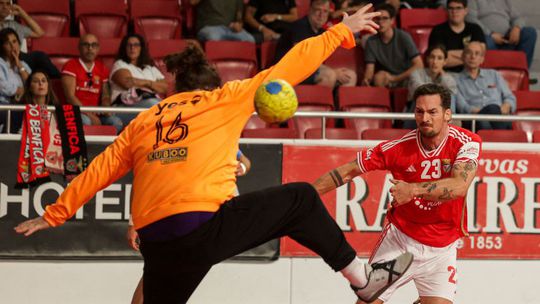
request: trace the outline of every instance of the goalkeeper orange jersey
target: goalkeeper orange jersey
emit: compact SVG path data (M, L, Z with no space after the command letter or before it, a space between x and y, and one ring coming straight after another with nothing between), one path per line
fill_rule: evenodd
M274 66L249 79L229 82L222 87L211 91L196 91L177 94L165 99L156 105L138 115L125 129L112 144L93 160L86 170L71 182L55 203L46 207L44 218L51 226L58 226L74 215L76 211L98 192L131 170L134 174L132 192L132 214L134 226L138 229L170 215L194 211L217 211L221 204L233 197L236 181L235 172L239 138L245 124L254 111L253 99L256 90L264 81L272 79L284 79L292 85L296 85L312 74L333 51L341 45L348 48L355 47L354 36L344 24L338 24L321 35L300 42Z

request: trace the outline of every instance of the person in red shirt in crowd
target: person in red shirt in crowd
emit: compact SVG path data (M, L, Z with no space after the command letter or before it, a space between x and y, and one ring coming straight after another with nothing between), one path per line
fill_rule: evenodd
M62 70L62 83L67 103L79 106L102 106L106 107L111 106L110 88L108 83L109 71L100 60L96 60L99 50L99 42L97 37L92 34L86 34L81 37L79 41L79 46L80 58L74 58L66 62ZM115 127L118 133L122 130L123 126L121 119L110 113L103 113L83 112L82 119L84 125L111 125Z
M465 129L450 125L451 115L451 92L438 84L428 83L417 88L414 94L417 129L396 140L386 141L365 152L358 152L356 159L321 176L313 185L320 195L339 187L358 175L375 170L388 170L393 174L391 193L393 200L387 214L388 222L370 258L370 263L386 261L396 255L407 251L413 253L414 259L408 272L382 294L373 303L380 304L388 301L395 290L411 280L415 282L422 304L452 304L456 290L456 247L459 239L467 234L465 212L465 196L476 173L481 145L481 140L479 136Z

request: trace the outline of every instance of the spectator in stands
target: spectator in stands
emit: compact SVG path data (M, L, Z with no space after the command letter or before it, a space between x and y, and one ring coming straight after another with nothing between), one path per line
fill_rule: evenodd
M23 95L24 91L24 83L28 77L31 70L29 66L23 61L19 59L20 49L20 42L19 37L13 29L9 28L0 29L0 103L8 104L11 103L18 103Z
M377 34L367 39L365 50L365 57L366 67L363 82L364 85L374 85L380 87L405 87L410 74L415 70L424 66L419 52L410 35L402 30L392 27L395 21L396 11L392 5L388 4L382 4L376 7L376 11L381 13L380 17L375 18L377 23L380 27Z
M505 80L496 70L479 68L483 62L486 50L485 44L478 42L471 42L465 48L463 52L464 70L457 77L458 92L457 97L457 107L458 113L471 114L499 114L508 115L515 111L516 107L516 99ZM511 122L503 122L477 121L477 130L482 129L511 129Z
M276 62L280 59L297 43L303 40L317 35L323 32L323 26L328 20L330 9L330 5L329 0L312 0L308 15L293 23L290 29L283 34L278 41L276 48L276 56L274 62ZM356 72L350 69L344 68L334 69L322 64L317 71L305 80L302 84L315 84L327 86L332 88L337 85L346 86L356 86L357 78Z
M158 103L168 90L168 85L163 74L158 70L150 56L146 42L143 37L137 34L129 34L122 39L118 52L117 59L113 65L111 73L110 82L112 93L112 100L115 105L131 107L148 108ZM118 114L117 116L121 118L125 127L137 114Z
M416 89L422 85L429 83L436 83L448 89L452 94L452 100L451 109L454 114L455 112L455 95L457 92L457 87L455 79L450 75L444 71L444 67L447 60L447 51L443 45L436 45L434 46L430 46L426 52L427 55L426 60L427 68L418 69L412 72L408 82L408 99L409 103L406 109L407 112L412 112L416 105L413 99L413 96ZM404 124L404 128L413 129L415 128L415 120L407 120Z
M243 0L189 0L191 5L196 6L196 19L197 37L201 42L212 40L231 40L255 42L254 37L243 28Z
M250 0L245 10L244 20L248 27L247 27L257 43L279 39L281 33L285 32L290 27L291 23L298 19L296 4L294 0L279 0L275 1L259 0Z
M100 60L95 60L99 52L99 42L97 36L90 34L85 34L79 40L79 50L80 58L74 58L69 60L64 66L62 72L62 83L66 102L78 106L103 106L107 107L111 106L111 101L110 88L108 83L109 71ZM100 113L84 112L81 117L84 125L113 125L119 134L123 127L122 121L116 116L109 113Z
M33 71L29 76L25 82L25 86L24 93L21 101L27 104L48 105L58 105L59 102L52 88L52 82L47 74L41 71Z
M480 25L486 35L487 49L504 49L525 51L529 68L532 64L537 35L536 30L532 27L527 27L525 21L510 0L471 0L469 7L468 21L476 23Z
M0 0L0 29L9 28L13 29L17 33L21 47L20 59L24 61L34 70L42 70L47 73L50 77L59 78L60 74L54 65L50 60L47 54L37 51L29 52L27 53L25 40L27 37L36 38L43 36L44 32L37 22L30 17L21 7L15 4L11 4L11 0ZM19 17L24 21L27 26L8 18L10 16Z
M434 27L429 37L429 46L441 44L445 46L448 52L448 59L444 69L453 72L460 72L463 68L463 62L462 55L465 45L472 41L476 41L485 43L485 36L480 26L474 23L466 22L465 18L468 12L467 4L468 0L449 0L447 6L448 18L448 22L440 24Z

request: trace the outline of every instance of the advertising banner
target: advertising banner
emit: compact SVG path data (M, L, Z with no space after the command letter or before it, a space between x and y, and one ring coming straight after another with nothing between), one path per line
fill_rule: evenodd
M468 192L467 199L468 228L470 236L459 241L458 256L462 258L489 259L540 259L540 199L539 195L540 173L540 152L503 151L483 150L477 174ZM392 185L389 180L391 176L388 172L376 171L355 178L352 182L326 194L322 198L327 208L360 256L368 257L374 247L385 224L386 211L391 198L389 190ZM283 165L283 182L305 181L312 182L329 170L355 159L358 148L302 146L284 146ZM288 238L283 238L281 245L281 256L314 256L312 252Z
M20 222L43 214L45 206L54 202L67 185L62 176L53 174L52 181L30 189L15 189L16 179L16 168L20 143L16 141L0 141L0 213L0 258L57 259L137 259L141 256L127 245L126 234L130 210L130 199L132 175L128 174L100 192L78 211L74 217L65 224L57 228L44 230L27 238L16 234L13 229ZM240 193L257 190L263 187L281 184L281 145L244 145L240 148L251 160L253 169L245 176L238 179ZM279 252L279 242L276 240L238 257L271 259L277 257ZM90 160L103 150L108 144L88 143L88 155Z

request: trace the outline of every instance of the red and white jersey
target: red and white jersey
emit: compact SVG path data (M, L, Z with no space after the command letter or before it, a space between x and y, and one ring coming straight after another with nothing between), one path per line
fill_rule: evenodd
M75 95L81 102L85 106L100 106L100 99L102 92L103 84L108 81L109 72L102 62L97 59L91 69L88 69L84 64L80 58L73 58L66 62L62 70L62 74L75 77L76 81Z
M481 140L479 136L465 129L450 125L447 136L436 150L426 151L421 144L419 131L415 130L408 133L400 139L384 142L375 147L364 152L359 152L357 156L358 166L363 173L375 170L389 170L395 179L411 183L433 181L450 177L454 163L473 161L477 163L481 148ZM464 198L460 198L443 202L426 200L421 198L416 198L409 203L390 209L388 213L388 219L401 231L412 238L423 244L435 247L445 247L467 233L466 215Z

